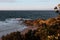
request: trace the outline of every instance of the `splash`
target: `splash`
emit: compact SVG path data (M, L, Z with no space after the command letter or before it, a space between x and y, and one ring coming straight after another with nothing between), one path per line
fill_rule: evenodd
M9 18L4 21L0 21L0 37L3 35L5 35L11 32L18 31L22 31L26 28L27 28L24 24L23 26L23 21L26 19L20 18Z

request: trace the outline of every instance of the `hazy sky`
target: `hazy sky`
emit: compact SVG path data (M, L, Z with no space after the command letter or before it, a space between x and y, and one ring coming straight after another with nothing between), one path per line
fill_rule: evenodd
M53 7L60 3L60 0L0 0L0 10L53 10L55 8Z

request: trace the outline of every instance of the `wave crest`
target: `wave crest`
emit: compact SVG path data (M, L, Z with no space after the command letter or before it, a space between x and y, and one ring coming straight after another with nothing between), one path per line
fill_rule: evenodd
M2 35L6 35L8 33L16 31L21 31L25 29L26 28L27 28L24 24L23 26L23 21L27 19L21 18L9 18L4 21L0 21L0 38Z

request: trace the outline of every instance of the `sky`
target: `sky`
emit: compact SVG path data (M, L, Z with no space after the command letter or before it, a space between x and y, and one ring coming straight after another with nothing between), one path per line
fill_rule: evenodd
M0 0L0 10L53 10L55 6L59 4L60 2L60 0Z

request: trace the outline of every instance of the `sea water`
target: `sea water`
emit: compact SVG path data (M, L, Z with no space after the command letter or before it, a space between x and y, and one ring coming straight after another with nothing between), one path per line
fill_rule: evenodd
M45 19L56 17L58 14L53 11L0 11L0 37L3 35L9 34L9 33L17 31L22 31L26 28L27 28L23 23L24 20L27 19L25 20L30 19L36 19L40 18ZM21 21L21 19L22 19L22 20Z

